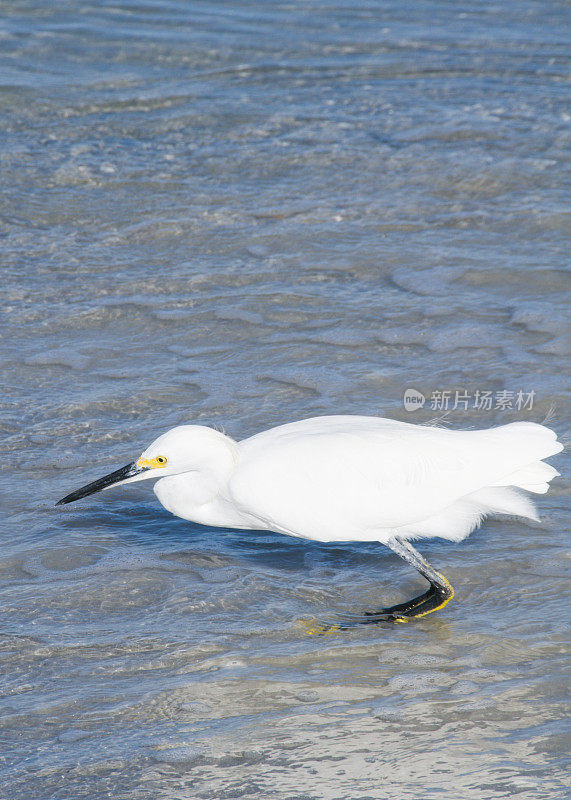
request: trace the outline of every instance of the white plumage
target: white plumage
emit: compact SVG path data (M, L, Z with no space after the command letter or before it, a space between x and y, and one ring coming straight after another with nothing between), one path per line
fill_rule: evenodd
M169 457L167 468L140 477L155 477L172 471L156 483L155 492L164 506L178 516L207 524L249 528L269 529L295 536L325 541L360 540L385 542L396 533L409 540L437 536L460 542L488 514L496 512L538 520L534 505L519 489L543 494L558 471L541 461L563 449L552 430L534 423L520 422L486 430L458 431L379 418L352 416L323 416L275 427L238 443L211 429L194 426L177 427L155 441L142 455L145 460L162 453Z
M520 422L486 430L458 431L363 416L323 416L276 427L239 442L210 428L190 425L174 428L153 442L136 463L132 463L68 495L59 502L68 503L114 484L155 478L155 492L162 505L177 516L208 525L270 530L324 542L353 540L382 542L413 566L431 583L428 591L412 600L360 617L358 624L421 617L444 607L455 594L449 580L432 568L410 544L411 540L436 536L460 542L489 514L507 514L537 520L536 508L524 491L543 494L557 471L542 461L563 449L552 430L534 423Z

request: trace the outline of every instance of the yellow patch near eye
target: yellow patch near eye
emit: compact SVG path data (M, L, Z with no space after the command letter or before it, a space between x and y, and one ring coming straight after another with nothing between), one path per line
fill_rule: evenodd
M157 456L157 457L150 459L139 458L137 462L137 466L141 468L148 468L152 469L161 468L165 467L167 463L167 458L164 456Z

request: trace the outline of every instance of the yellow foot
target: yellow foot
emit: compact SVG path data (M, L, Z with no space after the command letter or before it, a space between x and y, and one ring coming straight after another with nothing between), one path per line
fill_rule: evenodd
M315 619L309 620L300 619L296 622L303 627L308 635L320 635L338 633L342 630L340 626L332 624L322 623Z

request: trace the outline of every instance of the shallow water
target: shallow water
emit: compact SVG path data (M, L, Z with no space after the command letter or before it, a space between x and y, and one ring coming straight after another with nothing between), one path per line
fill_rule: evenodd
M280 3L151 1L42 3L1 2L1 222L3 287L3 528L1 557L1 798L42 800L182 798L314 800L557 798L565 796L565 659L568 631L563 614L566 497L561 478L538 501L542 527L492 519L464 543L426 542L422 552L454 582L456 598L443 612L405 626L368 626L335 635L311 636L300 621L342 615L407 598L423 583L383 546L352 543L327 546L272 534L208 529L173 518L160 508L149 487L129 487L55 510L56 498L135 457L159 432L184 421L217 424L238 439L279 422L325 413L366 413L467 427L546 418L564 435L568 222L562 173L569 147L563 4L527 2L492 4L324 2ZM423 409L405 411L402 396L412 387L428 398ZM475 401L491 391L492 408Z

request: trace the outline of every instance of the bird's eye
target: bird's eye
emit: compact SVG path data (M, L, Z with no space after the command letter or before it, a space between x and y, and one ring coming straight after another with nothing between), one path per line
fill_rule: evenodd
M167 457L163 456L157 456L156 460L158 464L163 465L165 465L167 462Z

